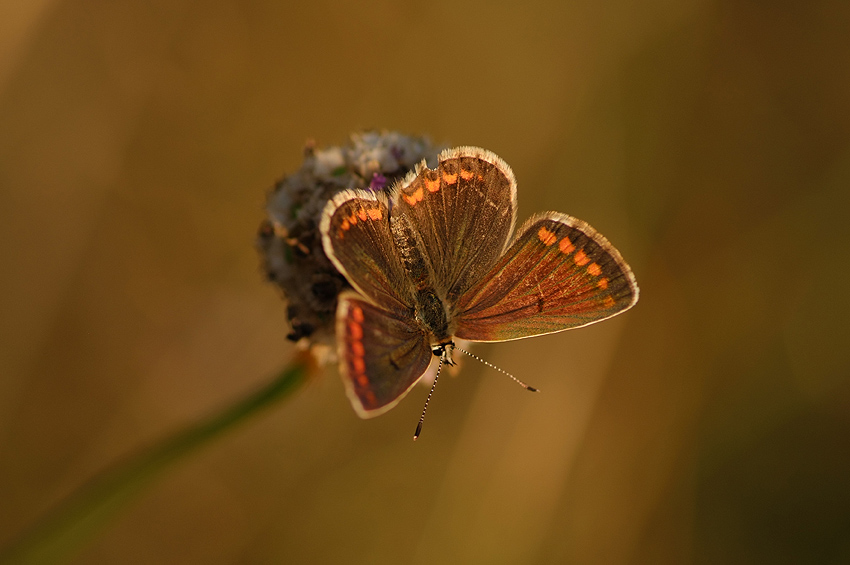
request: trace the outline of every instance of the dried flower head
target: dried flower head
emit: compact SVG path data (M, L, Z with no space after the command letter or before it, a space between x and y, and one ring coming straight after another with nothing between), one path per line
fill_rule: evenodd
M350 286L325 255L319 230L321 215L328 200L341 190L355 188L377 191L388 190L396 180L402 178L424 159L434 167L440 147L433 146L427 138L406 136L395 132L371 131L353 134L348 145L317 150L311 142L305 148L304 161L299 170L281 179L269 194L266 208L269 217L260 224L258 243L266 276L279 287L288 303L287 313L292 329L288 339L307 345L334 345L334 320L338 293Z

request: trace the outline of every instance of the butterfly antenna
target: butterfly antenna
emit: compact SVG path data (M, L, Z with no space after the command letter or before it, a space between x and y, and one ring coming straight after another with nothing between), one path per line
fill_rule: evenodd
M476 355L456 346L454 348L488 366L493 369L506 375L528 391L539 392L539 389L533 387L520 380L510 373L496 366Z
M414 442L420 436L422 429L426 412L431 398L437 383L437 381L440 375L443 362L443 357L442 354L439 358L439 362L437 372L434 381L427 397L413 438Z

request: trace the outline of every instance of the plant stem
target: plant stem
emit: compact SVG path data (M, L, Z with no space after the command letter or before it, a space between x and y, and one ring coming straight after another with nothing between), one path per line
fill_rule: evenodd
M0 552L0 564L31 564L54 563L68 559L112 517L156 478L172 465L184 459L201 447L278 401L290 396L306 379L311 370L311 363L308 353L299 355L266 386L206 419L188 426L104 471L85 484L51 512Z

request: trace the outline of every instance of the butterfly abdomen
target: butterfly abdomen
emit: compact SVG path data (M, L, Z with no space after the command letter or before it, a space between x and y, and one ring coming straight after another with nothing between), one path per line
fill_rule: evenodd
M416 291L415 301L416 317L438 341L443 341L449 337L448 319L444 304L433 288L426 287Z

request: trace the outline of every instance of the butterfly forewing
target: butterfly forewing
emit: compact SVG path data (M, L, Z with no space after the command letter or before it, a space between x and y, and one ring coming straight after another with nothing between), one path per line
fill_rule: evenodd
M399 248L411 245L417 246L429 267L431 282L450 303L482 278L502 254L510 237L515 221L516 201L516 183L510 168L495 154L479 148L463 147L442 152L438 166L434 171L422 166L393 193L392 221L404 225L394 226Z
M336 195L326 206L320 227L325 252L337 268L357 290L377 304L391 310L404 310L411 302L411 291L409 279L402 266L391 234L388 204L383 195L361 190L345 190Z
M347 291L340 295L336 323L340 369L346 389L353 406L361 417L373 417L390 409L403 397L425 372L433 356L429 344L428 336L419 325L413 323L413 316L396 314L375 306L362 299L355 292Z
M630 269L613 246L586 223L563 214L551 212L534 217L526 223L517 238L501 259L479 283L464 294L456 304L456 337L476 341L502 341L549 333L582 326L610 317L631 307L637 301L638 289Z

